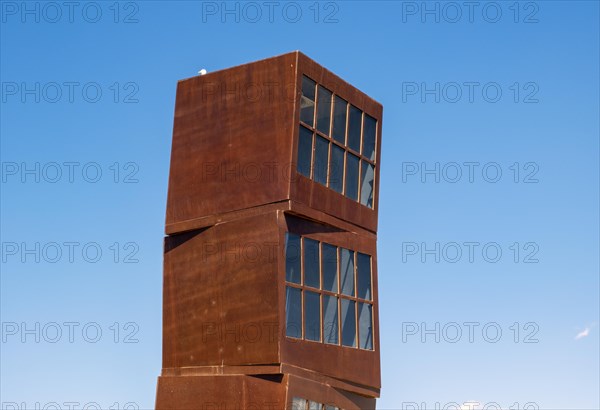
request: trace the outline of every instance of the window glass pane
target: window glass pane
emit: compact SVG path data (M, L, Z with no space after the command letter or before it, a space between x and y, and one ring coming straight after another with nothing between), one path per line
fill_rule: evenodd
M317 136L315 151L314 176L314 180L326 186L327 182L327 171L329 159L329 142L324 138Z
M325 343L334 344L339 344L338 337L338 298L333 296L323 295L323 301L324 341Z
M361 161L361 193L360 200L361 204L367 206L371 208L373 207L373 196L374 174L374 167L366 161Z
M364 299L368 300L372 300L371 291L371 257L368 255L360 253L357 253L357 285L358 297Z
M304 285L316 288L320 288L320 283L319 262L320 258L319 247L319 242L308 238L304 238Z
M341 247L340 251L341 279L340 277L341 291L342 294L350 296L354 296L354 251L342 248Z
M310 340L317 341L321 340L320 305L320 294L308 291L305 291L304 309L305 329L305 339Z
M300 246L300 237L294 234L288 232L285 237L286 245L285 243L286 261L286 281L301 284L301 269Z
M314 126L314 118L315 96L315 91L316 83L303 75L302 84L302 92L301 105L300 120L311 126Z
M350 198L356 200L358 199L358 177L359 159L357 156L347 153L346 160L345 192L345 195Z
M313 138L312 133L313 132L302 126L300 126L299 134L298 153L297 169L299 173L309 178L310 178L310 170L312 159L312 140Z
M359 303L359 340L360 344L359 347L363 349L372 350L373 348L372 323L372 305L364 303Z
M301 338L303 333L301 331L302 327L301 304L301 290L296 288L286 287L286 335L290 337Z
M338 293L337 256L337 247L332 245L323 243L322 246L322 261L323 283L323 289L331 292Z
M336 407L331 405L326 405L325 408L325 410L340 410Z
M322 410L322 404L313 401L309 401L309 410Z
M366 114L364 116L363 132L363 136L362 155L366 157L371 160L375 160L375 151L376 131L377 121L372 117Z
M328 136L329 136L330 125L332 93L328 90L318 85L317 118L317 129L321 132Z
M342 345L347 346L356 347L356 323L355 302L350 300L345 299L341 299L341 306L342 314L341 312L342 324Z
M362 111L355 107L350 104L348 127L348 139L347 146L356 151L356 152L360 152L360 140L362 117Z
M307 400L306 400L302 398L294 397L292 400L292 410L306 410L306 408Z
M329 180L329 187L339 193L342 193L343 189L343 182L344 160L344 150L333 143L332 145Z
M347 106L347 102L336 95L334 103L334 110L333 133L333 138L340 143L345 144L346 118Z

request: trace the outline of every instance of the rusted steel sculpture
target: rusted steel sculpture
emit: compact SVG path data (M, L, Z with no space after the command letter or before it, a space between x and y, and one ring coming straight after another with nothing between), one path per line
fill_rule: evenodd
M164 254L163 367L158 382L157 409L298 409L374 409L380 389L376 236L378 217L382 106L298 51L184 80L178 82L169 181Z

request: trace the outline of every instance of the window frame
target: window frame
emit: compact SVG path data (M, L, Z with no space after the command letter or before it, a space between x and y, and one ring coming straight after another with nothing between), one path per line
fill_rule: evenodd
M379 126L380 121L373 113L368 113L344 95L339 94L330 88L312 78L308 75L300 73L300 102L304 96L302 86L305 78L315 83L315 103L313 107L313 125L303 122L299 113L297 126L299 135L301 126L312 133L313 145L311 159L311 172L309 177L299 172L296 166L296 173L349 199L371 210L375 210L375 206L377 167L377 157ZM318 137L324 138L329 143L327 167L325 179L325 184L317 181L314 172L316 152L316 142ZM321 132L317 127L317 120L319 100L319 86L331 93L328 134ZM342 191L339 192L331 186L331 156L334 145L344 150L344 156L342 178ZM346 102L346 124L344 132L344 144L334 138L335 101L339 98ZM350 154L358 157L357 182L356 180L357 192L356 199L347 196L347 158ZM349 126L351 106L360 111L360 131L357 151L348 146L350 130ZM364 153L364 142L365 120L366 115L375 120L374 151L373 160ZM362 176L364 167L373 166L373 186L371 192L371 206L368 205L368 200L363 204L362 192L363 186ZM298 153L295 160L298 161Z
M325 241L291 231L286 231L283 236L294 235L300 238L300 283L287 282L287 265L284 273L285 305L287 307L287 288L294 288L299 290L301 294L300 300L301 320L301 338L290 336L285 331L285 337L290 339L365 351L375 352L375 319L374 315L376 304L373 281L374 277L373 260L373 255L368 253L336 244L329 241ZM305 309L306 292L318 293L319 297L319 304L320 336L319 340L307 339ZM305 240L316 241L318 245L319 262L318 263L319 287L315 288L307 285L305 275L306 263ZM324 254L323 249L325 244L336 248L336 268L337 292L324 289ZM354 324L355 342L354 346L343 345L342 299L354 302ZM325 305L325 296L337 298L337 343L326 342ZM353 295L342 294L342 284L341 280L342 270L341 257L343 249L350 251L353 255ZM360 337L360 304L366 304L371 306L371 349L362 348ZM358 254L369 256L370 299L361 298L358 291L359 273ZM285 327L287 330L287 312L284 308ZM284 260L287 260L287 246L284 246Z

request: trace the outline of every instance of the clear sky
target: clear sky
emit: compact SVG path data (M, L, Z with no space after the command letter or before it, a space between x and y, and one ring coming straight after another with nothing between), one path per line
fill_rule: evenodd
M599 409L599 7L596 1L484 2L229 2L24 2L1 1L1 159L2 163L1 386L2 409L15 402L30 408L69 403L98 403L102 408L153 407L161 361L162 244L176 81L206 69L212 71L299 49L384 105L378 244L382 378L380 409L452 407L452 403L479 408Z

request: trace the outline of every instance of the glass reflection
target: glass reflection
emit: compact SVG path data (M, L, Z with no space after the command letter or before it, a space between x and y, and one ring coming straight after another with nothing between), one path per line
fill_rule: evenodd
M357 255L357 285L358 297L367 300L372 300L371 291L371 256L359 252Z
M347 153L346 158L346 164L345 187L345 195L350 198L354 200L358 200L358 188L359 158L353 154Z
M307 77L303 75L302 82L302 94L301 101L300 120L309 125L312 126L314 125L315 91L316 87L316 83Z
M366 114L364 115L363 134L362 155L371 160L374 161L375 157L375 151L376 131L377 121L372 117Z
M301 270L300 247L300 236L287 232L285 239L286 265L286 281L299 284L301 283Z
M319 242L308 238L304 238L304 285L316 288L320 288L320 280L319 263L320 259L319 246Z
M372 305L364 303L359 303L359 338L360 348L364 349L373 350L372 322Z
M304 309L305 329L305 340L320 341L321 339L320 309L320 294L313 292L305 291Z
M301 300L301 290L296 288L286 287L286 336L297 338L302 338L302 323Z
M371 208L373 207L373 198L374 176L374 167L369 163L363 160L361 163L361 186L360 203Z
M340 254L340 263L341 271L340 276L341 293L345 295L354 296L354 251L349 250L341 247Z
M348 137L347 146L356 152L360 152L360 143L362 120L362 111L354 106L350 105L348 125Z
M345 299L341 299L342 321L342 345L352 347L356 347L356 323L355 302L350 300Z
M338 298L334 296L324 295L323 298L323 310L324 332L324 342L331 344L339 344L338 337Z
M310 178L310 174L312 158L312 139L313 135L311 131L304 127L300 125L299 134L298 151L297 170L299 173L309 178Z
M318 86L317 105L317 130L328 136L330 132L331 112L332 93L328 90L321 86Z
M329 158L329 143L324 137L317 136L316 143L315 152L314 175L314 180L319 183L326 186L327 184L327 174Z
M335 96L334 107L333 132L333 139L345 145L346 124L347 106L347 102L343 99L338 96Z

